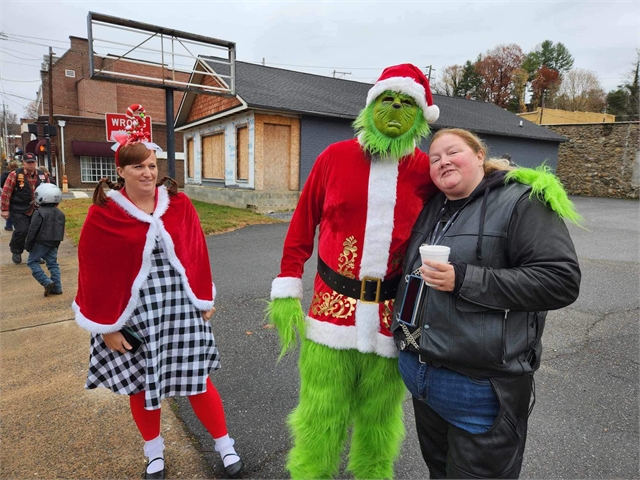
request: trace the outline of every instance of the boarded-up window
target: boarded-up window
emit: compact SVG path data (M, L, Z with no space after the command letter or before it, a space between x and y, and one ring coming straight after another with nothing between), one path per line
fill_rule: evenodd
M248 181L249 175L249 135L247 125L236 128L236 142L237 150L236 154L237 164L237 180L242 181Z
M264 159L265 163L264 170L264 186L265 190L278 191L287 191L290 187L290 174L291 162L290 158L291 140L291 127L287 125L268 124L264 123Z
M224 153L224 133L213 134L202 138L202 177L207 179L224 180L224 168L225 164Z
M187 178L194 178L194 142L193 138L187 139Z

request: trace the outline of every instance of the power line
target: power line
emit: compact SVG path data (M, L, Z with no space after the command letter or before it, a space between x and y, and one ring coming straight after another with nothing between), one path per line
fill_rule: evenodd
M53 42L63 43L67 44L69 42L66 40L58 40L46 38L30 36L17 34L0 32L0 35L8 35L16 37L23 38L38 40L52 41Z
M4 53L11 56L25 60L28 60L39 61L42 59L39 57L28 54L27 53L15 50L4 47L3 49L0 49L0 52ZM10 52L18 53L29 56L30 58L19 57L19 56L9 53Z
M0 78L0 80L4 81L22 83L28 83L41 82L41 80L40 79L36 80L14 80L10 79Z
M0 62L5 63L19 65L31 67L34 67L34 65L17 62L7 61L9 60L0 59Z

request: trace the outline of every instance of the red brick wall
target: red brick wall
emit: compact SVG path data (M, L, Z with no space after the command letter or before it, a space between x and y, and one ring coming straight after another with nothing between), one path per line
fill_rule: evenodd
M118 113L117 100L116 84L108 82L100 82L86 79L82 79L77 83L78 95L78 104L81 116L104 119L104 113ZM54 104L54 112L57 112Z
M57 115L69 115L99 118L106 113L126 113L126 109L132 104L141 104L154 121L165 123L165 92L163 88L144 87L123 83L89 79L88 40L70 36L71 48L55 61L53 67L53 112ZM162 78L162 68L151 64L116 61L99 57L94 57L96 68L102 68L105 64L115 71L157 78ZM44 115L48 115L49 105L48 72L42 71L41 76L42 82ZM174 119L178 109L184 92L174 91ZM187 81L190 76L185 73L176 73L176 80ZM75 70L75 78L65 77L65 70ZM165 77L170 78L171 72L165 70Z
M65 169L69 188L79 188L86 189L95 187L96 183L85 183L81 182L80 156L74 154L72 147L72 141L76 140L100 142L106 142L106 129L104 119L94 119L74 117L67 117L63 118L56 116L55 121L56 125L59 118L67 121L64 128L65 152ZM166 150L166 128L164 124L155 124L153 131L153 141ZM184 187L184 160L176 160L176 180L180 187ZM175 135L175 152L183 152L183 135L178 131ZM159 178L167 174L168 169L167 160L158 160ZM59 156L62 156L62 148L58 147ZM59 136L57 142L59 146L61 137Z
M188 123L214 114L241 105L241 102L235 98L230 98L214 95L198 94L194 100L187 118L186 123ZM221 85L208 75L203 82L205 85L216 86Z

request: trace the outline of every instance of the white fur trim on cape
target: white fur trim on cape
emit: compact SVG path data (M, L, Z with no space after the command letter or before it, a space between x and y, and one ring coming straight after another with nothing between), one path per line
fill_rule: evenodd
M277 277L272 281L271 300L274 300L278 298L290 298L290 297L302 299L303 297L303 286L301 278L289 277Z
M196 297L188 281L184 267L176 256L173 240L165 228L161 218L167 210L170 202L170 198L165 187L158 187L158 200L153 215L149 215L139 209L119 191L113 190L109 191L106 195L128 214L141 221L149 224L142 256L142 266L131 287L131 296L123 312L114 324L106 325L96 323L84 316L75 300L72 305L75 315L76 322L82 327L94 333L108 333L119 331L133 313L139 300L139 293L147 278L151 269L151 255L157 238L162 240L169 261L180 275L181 281L187 295L192 304L200 310L205 311L210 310L215 304L216 286L212 284L212 300L203 300Z
M434 105L430 106L426 105L426 93L424 87L418 83L413 79L409 77L393 77L378 82L370 89L367 95L366 105L368 106L375 101L377 97L386 91L391 91L403 93L412 97L421 108L424 116L428 123L435 122L439 115L439 111L438 107Z
M383 357L392 358L397 357L398 353L393 338L384 335L378 332L371 334L364 334L364 339L360 339L363 333L358 326L341 326L318 320L306 316L306 338L320 344L336 349L341 350L354 349L364 353L373 353ZM360 347L366 344L366 350Z

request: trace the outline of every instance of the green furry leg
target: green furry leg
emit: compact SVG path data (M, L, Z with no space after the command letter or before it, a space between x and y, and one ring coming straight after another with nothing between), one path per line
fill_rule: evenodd
M342 453L346 442L348 427L353 423L353 433L347 468L359 479L393 478L393 464L398 455L404 435L402 404L405 393L405 388L398 371L397 360L359 352L355 350L335 350L305 339L302 345L299 364L301 383L299 404L289 417L289 424L294 440L294 445L290 453L286 467L293 479L333 478L338 472Z
M308 479L331 478L338 472L341 454L346 440L350 416L351 403L354 399L357 367L353 361L355 355L363 355L353 350L334 350L305 339L302 344L299 363L300 379L300 389L299 404L289 417L288 421L294 440L294 445L289 455L286 467L293 479Z
M357 479L393 479L393 465L400 452L401 444L405 435L402 405L405 395L405 387L398 370L397 359L386 358L371 354L362 354L361 369L354 414L354 422L348 468Z

